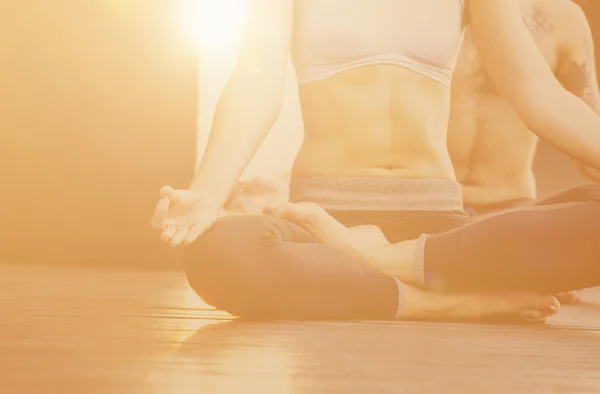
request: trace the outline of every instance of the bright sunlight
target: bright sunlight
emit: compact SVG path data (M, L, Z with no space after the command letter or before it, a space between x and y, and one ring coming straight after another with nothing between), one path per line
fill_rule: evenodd
M183 35L198 43L201 54L216 54L230 52L233 46L237 45L242 34L244 23L246 0L180 0L177 16Z

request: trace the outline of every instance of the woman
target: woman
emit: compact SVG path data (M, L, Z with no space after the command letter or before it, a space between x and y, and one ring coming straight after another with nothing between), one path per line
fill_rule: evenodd
M425 243L429 249L440 243L455 242L470 219L462 210L460 189L455 179L446 146L450 80L465 27L468 23L483 64L498 86L530 128L587 165L600 169L600 119L580 100L566 92L555 79L521 19L517 0L410 0L381 0L351 3L343 0L253 0L248 3L249 19L238 64L219 101L205 155L189 190L163 189L152 225L163 229L162 238L175 246L185 243L184 262L190 284L205 301L231 313L249 317L307 319L388 319L438 314L454 317L507 314L543 318L557 308L552 296L497 296L439 294L408 286L329 245L320 244L316 238L289 220L264 216L216 217L242 172L277 117L281 105L286 62L290 51L298 77L299 91L306 136L294 166L290 195L291 201L313 201L347 226L378 225L383 235L374 227L358 227L351 230L355 237L373 243L411 241L425 234L441 233ZM489 288L450 280L444 291L517 292L541 289L515 277L515 283L503 280L502 285ZM510 223L485 225L485 240L493 240L507 232L518 236L532 216L529 212L511 215ZM560 211L559 219L583 213L587 218L596 213L596 202L562 204L550 209ZM550 227L535 226L537 245L549 235L544 230L559 231L565 223L552 222ZM532 249L518 245L519 262L530 255ZM544 289L548 295L566 288L560 286ZM478 249L476 238L467 247ZM481 266L490 257L483 252ZM576 264L570 255L564 262Z

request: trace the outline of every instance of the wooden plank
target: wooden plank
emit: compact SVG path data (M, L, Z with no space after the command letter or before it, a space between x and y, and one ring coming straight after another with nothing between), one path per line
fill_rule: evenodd
M534 327L424 323L367 322L363 323L248 323L232 321L228 315L208 308L189 290L181 273L90 269L0 266L0 371L0 393L174 393L342 393L414 393L429 392L452 393L597 393L600 386L600 362L598 341L600 337L600 310L594 306L567 307L547 326ZM588 291L583 298L591 302L600 300L600 291Z

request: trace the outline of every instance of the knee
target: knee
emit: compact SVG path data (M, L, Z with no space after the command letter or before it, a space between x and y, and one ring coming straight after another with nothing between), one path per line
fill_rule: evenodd
M564 201L559 202L600 202L600 184L586 184L584 185L580 185L568 190L565 195Z
M182 250L182 261L188 282L195 292L208 304L235 314L236 304L235 296L247 287L244 283L257 277L257 273L248 271L255 269L253 262L259 256L255 256L259 243L277 242L278 234L271 218L261 215L247 215L221 218L194 242ZM245 295L239 294L239 298Z
M205 260L220 256L241 253L240 248L244 249L269 240L276 241L282 238L281 226L279 222L281 219L264 215L233 215L218 219L209 229L199 236L197 240L192 243L184 249L183 257L184 263L195 264L199 257Z
M590 184L588 185L582 185L577 188L579 192L582 201L587 201L596 202L600 203L600 184Z
M237 256L246 256L250 248L260 239L267 239L274 234L268 227L263 216L255 215L247 216L233 216L221 218L217 221L195 241L183 249L182 260L184 268L189 275L202 270L202 275L213 274L223 271L224 267L237 261Z

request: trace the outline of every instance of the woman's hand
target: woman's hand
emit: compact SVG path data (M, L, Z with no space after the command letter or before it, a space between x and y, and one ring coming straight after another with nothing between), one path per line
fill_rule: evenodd
M302 202L300 203L287 203L274 208L266 208L265 213L273 214L294 222L302 226L315 236L319 241L353 255L364 252L369 248L375 246L379 246L389 244L381 230L377 226L371 225L365 225L348 228L329 215L322 207L317 204L308 202Z
M202 193L181 189L174 189L168 186L162 188L160 194L160 199L155 209L151 223L152 227L162 230L161 239L167 242L174 247L178 246L182 244L188 245L194 241L215 222L218 216L220 209L215 199L211 197L209 193Z
M298 203L288 203L272 208L267 206L264 210L265 213L276 215L300 225L310 232L321 242L333 246L346 246L349 242L349 238L350 234L348 229L328 214L322 207L315 203L307 202L302 202Z

